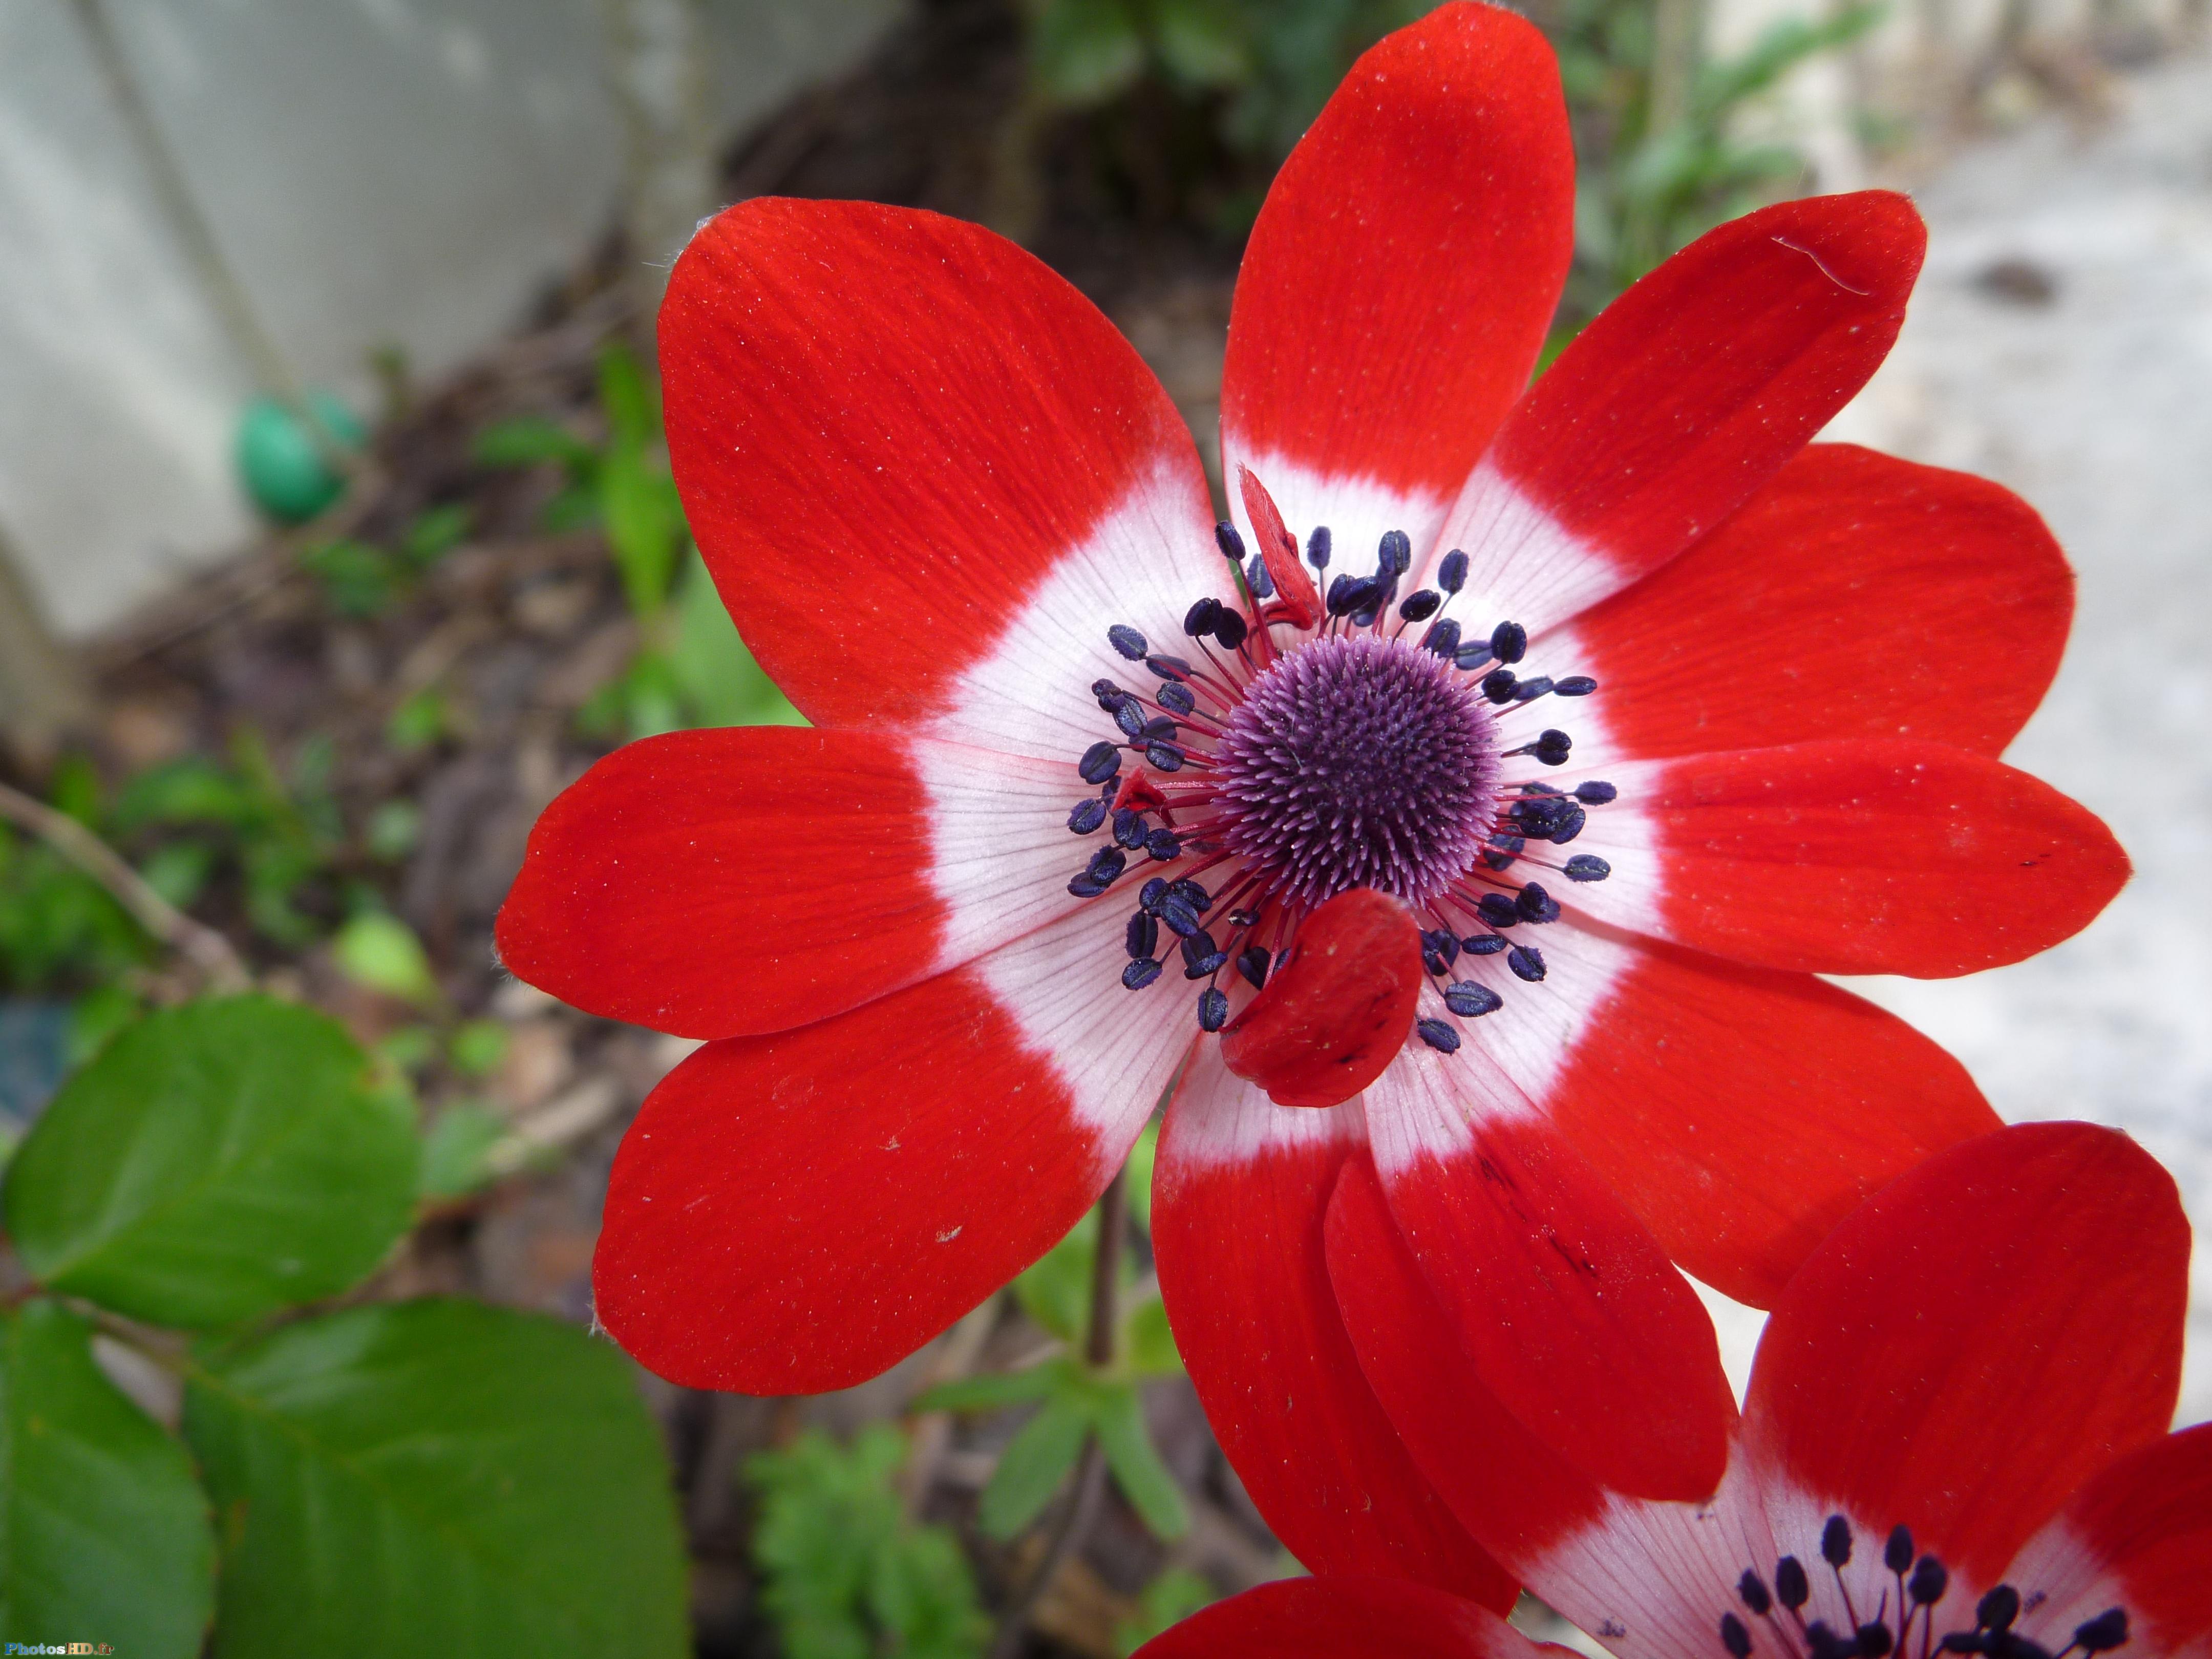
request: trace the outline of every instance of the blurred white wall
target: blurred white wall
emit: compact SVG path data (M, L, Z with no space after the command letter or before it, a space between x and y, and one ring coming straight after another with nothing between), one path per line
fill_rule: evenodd
M108 0L123 46L229 256L280 344L305 378L368 404L370 349L397 343L418 374L433 374L508 329L539 286L569 266L608 222L621 161L620 128L605 91L594 0ZM183 571L231 551L251 526L230 475L228 441L251 379L182 260L66 0L0 0L0 514L55 623L76 634L111 621ZM848 66L896 15L902 0L708 0L718 112L726 131L759 116L804 82Z

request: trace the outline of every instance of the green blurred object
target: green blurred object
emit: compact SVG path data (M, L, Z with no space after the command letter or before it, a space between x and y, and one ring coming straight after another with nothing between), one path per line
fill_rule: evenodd
M1219 1593L1207 1579L1187 1568L1170 1568L1148 1583L1139 1595L1137 1615L1116 1626L1115 1643L1123 1656L1133 1655L1146 1643L1165 1632L1168 1629L1219 1599Z
M493 1109L474 1101L459 1101L444 1107L424 1138L418 1190L422 1199L433 1201L460 1198L489 1184L493 1178L489 1154L507 1133L505 1121Z
M386 912L370 909L354 917L338 933L331 942L332 956L345 975L366 988L416 1005L434 1004L441 994L420 939L405 922Z
M282 525L299 524L311 520L331 505L343 490L344 477L331 459L329 448L359 451L368 438L364 424L341 402L329 392L315 392L307 396L307 413L324 430L321 442L294 407L274 397L260 396L248 404L240 422L234 451L240 477L249 497L262 513Z
M776 1630L785 1659L870 1659L890 1654L903 1659L972 1659L981 1653L988 1628L968 1563L954 1534L945 1528L908 1522L895 1484L908 1452L903 1436L878 1422L862 1428L848 1449L810 1430L783 1449L757 1455L745 1464L745 1480L760 1497L752 1552L763 1581L761 1601Z

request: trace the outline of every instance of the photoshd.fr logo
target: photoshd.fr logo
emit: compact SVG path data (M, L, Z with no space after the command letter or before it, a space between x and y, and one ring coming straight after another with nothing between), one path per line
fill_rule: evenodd
M14 1659L14 1656L109 1656L114 1653L112 1647L106 1643L75 1642L62 1644L11 1643L5 1644L4 1654L7 1659Z

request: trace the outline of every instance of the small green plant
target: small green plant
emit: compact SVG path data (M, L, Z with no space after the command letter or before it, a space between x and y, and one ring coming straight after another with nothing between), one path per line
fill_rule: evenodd
M944 1528L916 1524L906 1516L894 1484L908 1451L904 1437L887 1425L873 1424L843 1448L819 1432L803 1433L788 1446L748 1460L744 1478L759 1498L752 1552L763 1581L762 1602L776 1627L785 1659L970 1659L981 1654L988 1629L969 1566L955 1536Z
M496 423L480 434L474 451L480 464L495 466L558 465L565 483L544 511L548 528L571 529L595 524L604 531L639 638L639 647L625 672L595 694L579 712L579 723L587 732L642 737L691 726L805 723L753 660L722 606L703 564L693 552L680 499L667 466L657 398L629 349L612 343L600 354L598 391L607 436L597 447L542 416L521 416Z
M1061 1488L1093 1436L1116 1483L1147 1527L1164 1540L1178 1538L1188 1528L1189 1514L1180 1488L1153 1446L1145 1421L1140 1390L1146 1382L1181 1374L1182 1365L1157 1289L1131 1297L1135 1272L1122 1255L1119 1327L1111 1364L1094 1365L1084 1355L1097 1246L1098 1212L1095 1210L1012 1283L1015 1297L1030 1318L1064 1346L1024 1370L959 1379L931 1390L917 1404L923 1410L981 1411L1033 1403L1037 1407L1003 1452L981 1497L978 1521L987 1535L1010 1540L1031 1523ZM1149 1127L1131 1153L1127 1174L1132 1220L1148 1231L1150 1183L1158 1130Z
M95 1632L123 1654L190 1659L204 1648L240 1659L302 1653L372 1659L419 1644L486 1656L677 1656L687 1651L682 1552L660 1442L619 1354L559 1321L451 1299L357 1304L316 1313L309 1304L351 1291L378 1267L410 1224L424 1162L409 1101L326 1017L263 996L186 1004L132 1024L68 1083L15 1153L0 1190L6 1231L33 1285L0 1313L0 1507L10 1568L0 1583L0 1627ZM117 1389L94 1358L94 1337L123 1344L182 1386L181 1424L173 1436Z
M471 523L471 508L455 502L432 508L417 518L390 549L350 537L319 543L301 553L301 563L317 580L327 606L338 616L368 618L386 613L404 597L429 568L467 536Z

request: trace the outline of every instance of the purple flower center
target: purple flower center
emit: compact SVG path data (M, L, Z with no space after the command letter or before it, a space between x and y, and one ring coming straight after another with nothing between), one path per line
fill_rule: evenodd
M1215 748L1222 840L1269 892L1310 908L1353 888L1371 887L1416 906L1437 898L1474 865L1494 821L1500 768L1495 714L1449 659L1397 640L1368 635L1321 637L1296 648L1254 679Z

